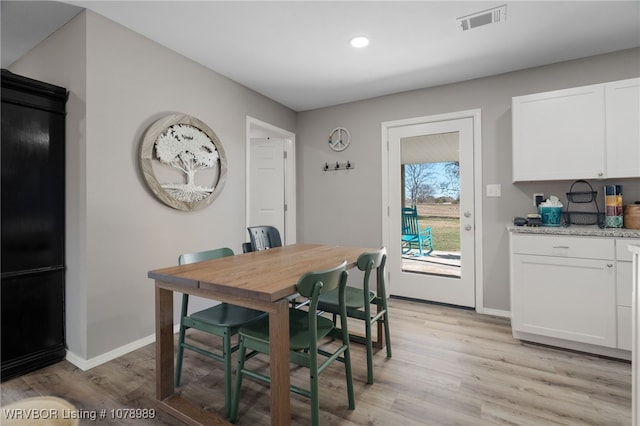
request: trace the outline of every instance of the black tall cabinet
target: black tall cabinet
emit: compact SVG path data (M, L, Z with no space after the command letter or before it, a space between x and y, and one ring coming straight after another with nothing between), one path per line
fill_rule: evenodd
M65 283L65 106L67 98L66 89L17 75L2 69L1 80L1 280L0 286L1 344L0 352L1 380L5 380L62 360L65 354L64 311Z

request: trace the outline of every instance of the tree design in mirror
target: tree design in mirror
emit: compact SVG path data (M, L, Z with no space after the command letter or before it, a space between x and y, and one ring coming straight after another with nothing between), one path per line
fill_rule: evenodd
M166 204L179 210L190 211L202 208L210 204L222 190L226 174L226 160L222 146L216 135L207 125L197 118L182 114L173 114L158 120L148 128L143 138L140 154L140 159L143 175L149 187L156 197Z

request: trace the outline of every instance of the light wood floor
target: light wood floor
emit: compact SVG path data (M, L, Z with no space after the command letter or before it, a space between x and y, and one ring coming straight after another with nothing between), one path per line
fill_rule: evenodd
M535 426L558 425L631 425L631 363L519 342L512 338L508 319L479 315L472 311L392 299L390 303L393 358L387 359L383 350L375 353L375 384L367 385L364 347L353 344L354 377L356 396L356 411L348 411L342 365L335 363L320 376L321 400L321 420L323 425L530 425ZM150 345L83 373L66 361L2 384L2 405L31 396L52 395L64 398L84 410L154 407L155 383L154 345ZM223 405L220 394L222 376L219 364L189 352L185 357L185 370L181 392L211 410L222 411ZM265 386L247 379L243 382L239 424L256 426L269 424L269 399ZM80 422L84 425L108 424L129 425L179 425L178 420L159 412L154 420L114 420L108 415L102 420ZM309 425L309 405L306 399L292 394L293 425ZM292 382L303 384L307 370L300 368L292 371ZM268 369L267 358L260 355L247 362ZM194 332L193 337L199 340L202 336Z

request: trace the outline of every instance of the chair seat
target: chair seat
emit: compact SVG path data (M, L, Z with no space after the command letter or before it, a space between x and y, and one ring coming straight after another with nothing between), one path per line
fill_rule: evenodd
M195 321L198 321L212 325L222 327L237 327L249 322L268 315L264 312L225 303L222 303L212 307L192 314L190 318Z
M289 316L290 340L290 349L294 351L310 348L310 334L308 328L308 312L297 309L289 309ZM267 344L269 343L269 321L267 317L248 324L240 328L239 334ZM317 317L317 333L318 339L324 338L332 331L334 327L333 323L330 319L322 317Z
M402 235L401 239L402 239L403 242L418 242L421 240L432 240L432 237L429 235L419 235L421 236L415 235Z
M348 309L356 309L364 307L364 290L362 289L347 286L345 289L345 304ZM327 310L327 304L336 307L338 306L338 291L335 290L321 295L318 297L319 303L318 308L322 310ZM369 303L375 299L375 293L371 291L369 293Z

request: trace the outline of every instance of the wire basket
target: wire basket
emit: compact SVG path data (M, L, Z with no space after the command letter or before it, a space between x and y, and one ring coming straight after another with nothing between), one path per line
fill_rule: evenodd
M571 225L597 225L601 228L604 228L605 222L605 214L598 212L576 212L578 211L568 212L568 211L563 213L564 220L563 224L566 228Z
M587 181L581 180L577 180L572 184L570 188L570 192L565 193L569 202L578 203L588 203L595 202L597 195L597 191L594 191L591 185ZM575 184L584 184L589 187L589 191L573 191Z
M577 180L570 186L570 191L566 193L568 201L567 206L567 211L563 213L563 226L567 227L571 225L597 225L603 229L605 225L605 214L600 212L597 202L597 191L594 191L592 186L586 180ZM571 203L591 203L594 211L590 212L582 211L571 211ZM589 190L577 191L573 191L576 185L586 186Z

